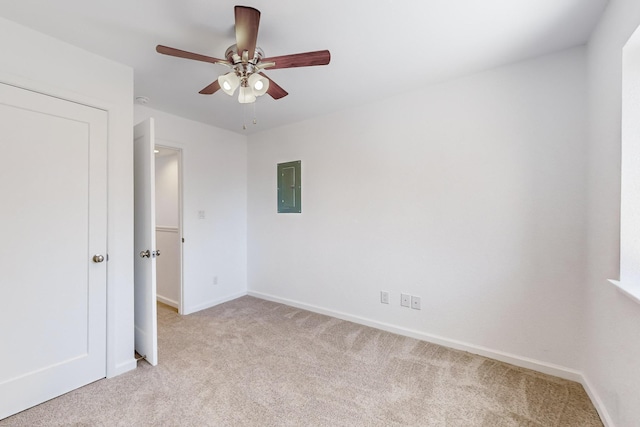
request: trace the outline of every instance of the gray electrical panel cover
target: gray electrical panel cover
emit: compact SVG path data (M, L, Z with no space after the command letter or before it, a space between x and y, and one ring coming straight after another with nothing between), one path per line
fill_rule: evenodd
M278 213L301 213L301 161L294 161L290 162L277 164L277 177Z

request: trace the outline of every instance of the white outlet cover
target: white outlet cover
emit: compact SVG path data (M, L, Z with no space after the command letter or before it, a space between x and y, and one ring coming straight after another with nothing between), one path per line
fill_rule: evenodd
M411 308L418 310L422 309L421 308L421 301L420 297L416 296L412 296L411 299Z
M389 304L389 292L385 291L381 291L380 293L380 297L381 303L385 304Z
M401 306L406 307L410 307L411 305L411 296L408 294L401 294Z

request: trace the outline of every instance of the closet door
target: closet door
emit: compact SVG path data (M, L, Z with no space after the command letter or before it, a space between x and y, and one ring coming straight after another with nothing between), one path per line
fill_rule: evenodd
M90 107L0 83L0 236L0 382L0 419L104 377L106 373L107 144L107 112Z

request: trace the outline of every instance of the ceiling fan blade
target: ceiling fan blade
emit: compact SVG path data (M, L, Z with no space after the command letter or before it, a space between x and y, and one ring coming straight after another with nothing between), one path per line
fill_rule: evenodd
M161 45L156 46L156 51L159 53L171 56L200 61L212 63L227 62L227 61L220 59L203 55L190 52L182 50Z
M200 91L199 92L200 94L204 94L209 95L214 93L220 89L220 85L217 79L215 81Z
M310 52L265 58L260 60L261 63L274 62L276 65L267 67L269 70L276 69L313 66L325 65L329 64L331 57L329 50L323 50L319 51Z
M269 87L267 91L268 94L274 99L280 99L288 95L288 93L271 79L263 73L261 71L259 74L263 77L269 80Z
M240 6L235 6L235 26L237 50L239 56L242 57L245 50L248 51L248 59L252 59L255 53L260 19L260 11L252 7Z

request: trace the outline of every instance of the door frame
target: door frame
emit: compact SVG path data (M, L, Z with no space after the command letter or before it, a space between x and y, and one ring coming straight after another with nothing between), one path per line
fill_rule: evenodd
M113 159L118 157L116 152L118 144L114 142L114 138L121 134L121 126L116 118L122 114L122 110L117 104L61 87L51 82L30 79L18 75L5 72L0 69L0 82L23 89L62 99L106 111L108 123L107 148L107 186L107 256L115 245L116 238L111 230L113 218L118 217L118 209L111 201L115 198L111 195L118 190L118 185L113 185L112 168L117 167ZM126 313L127 307L123 307L122 298L117 292L119 285L117 281L122 274L113 274L113 268L111 263L107 262L106 268L107 272L106 297L107 301L106 326L106 378L111 378L136 368L137 364L134 356L123 362L117 363L123 358L117 354L118 342L122 343L122 337L117 337L118 329L118 319L122 317L123 309ZM133 280L133 262L128 266L119 262L118 270L129 269L131 280ZM131 326L133 327L133 299L129 302ZM132 349L128 352L133 353L133 334L131 334L130 344ZM130 247L133 248L133 239L131 238ZM133 229L133 219L130 224Z
M184 236L183 229L184 225L183 218L183 192L184 188L183 183L184 181L183 176L183 148L180 144L157 137L155 139L155 146L159 148L175 151L177 155L178 173L177 172L178 185L178 234L180 242L179 259L180 264L179 268L180 286L179 293L180 297L178 311L179 314L184 314Z

